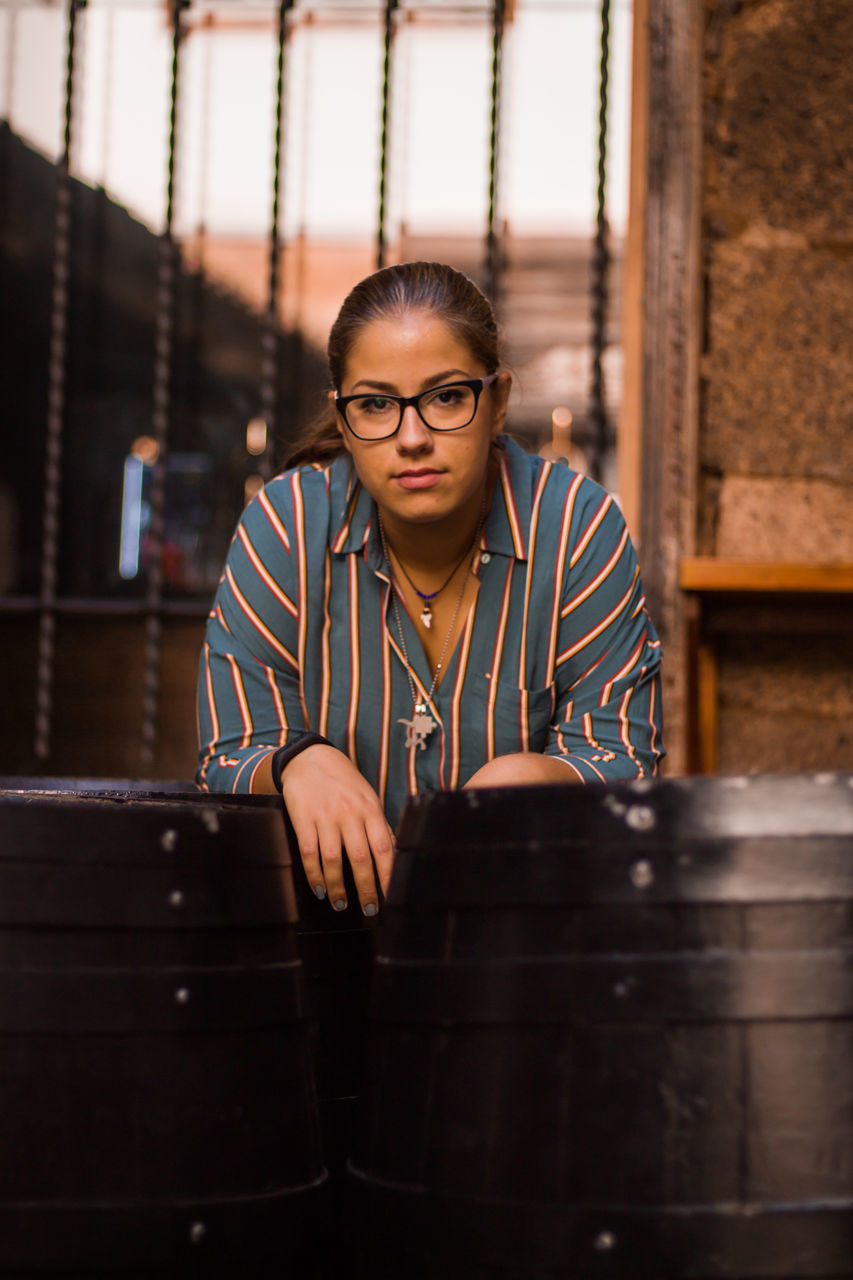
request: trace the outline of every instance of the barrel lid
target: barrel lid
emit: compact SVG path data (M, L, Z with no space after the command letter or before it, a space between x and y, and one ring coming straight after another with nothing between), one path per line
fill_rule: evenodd
M199 792L160 794L104 788L98 791L0 790L0 861L88 862L109 865L179 866L194 863L209 864L212 859L235 861L244 866L290 866L291 858L278 796L218 796Z
M398 832L398 847L465 845L471 850L483 845L554 847L612 839L654 846L665 840L762 838L769 837L853 836L853 773L823 772L740 776L695 776L671 779L646 779L609 785L570 786L554 784L430 793L410 797L404 809Z

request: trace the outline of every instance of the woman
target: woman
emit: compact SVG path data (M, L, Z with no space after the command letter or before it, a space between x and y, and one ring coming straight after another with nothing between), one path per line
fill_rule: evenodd
M347 906L341 857L345 851L364 913L373 915L390 876L397 819L407 795L431 789L618 780L653 775L660 757L659 643L648 617L633 547L615 502L591 480L530 455L503 435L511 378L500 366L497 327L488 301L467 276L437 263L407 263L378 271L352 289L332 329L327 347L332 383L329 416L241 515L209 620L200 665L198 782L204 790L282 793L310 884L339 911Z

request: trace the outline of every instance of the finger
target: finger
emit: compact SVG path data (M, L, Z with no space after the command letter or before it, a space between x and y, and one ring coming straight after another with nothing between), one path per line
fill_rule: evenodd
M345 836L345 847L361 909L366 916L375 916L379 908L379 897L376 874L367 833L363 824L349 829Z
M347 897L343 871L342 834L337 826L322 827L318 823L318 835L324 882L326 887L328 899L334 910L339 911L345 910L347 906Z
M396 850L396 844L393 831L383 819L372 824L367 824L367 835L375 866L375 873L381 886L383 894L387 892Z
M316 826L312 821L301 821L298 815L289 814L296 839L298 852L308 884L317 898L321 900L326 897L327 889L323 873L320 855L318 834Z

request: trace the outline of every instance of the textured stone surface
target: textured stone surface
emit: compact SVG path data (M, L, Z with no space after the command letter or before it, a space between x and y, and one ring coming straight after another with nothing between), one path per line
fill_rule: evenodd
M733 11L717 4L713 74L705 81L716 91L708 109L713 192L710 212L732 230L754 219L801 232L817 240L850 239L853 222L853 5L847 0L752 0Z
M850 634L826 635L808 633L786 634L782 622L780 631L774 634L728 635L720 644L718 654L718 673L721 707L752 713L811 714L823 718L848 718L853 728L853 665L850 661Z
M722 557L756 560L808 562L853 562L853 489L823 481L759 479L727 475L721 484L715 554Z
M718 644L719 707L718 712L718 773L777 772L832 769L853 770L853 669L849 659L850 631L836 635L810 633L786 634L783 622L774 634L727 635Z
M705 292L705 324L701 362L697 545L702 554L772 561L852 561L853 545L853 2L844 0L705 0L703 36L704 177L702 239ZM800 634L779 633L718 635L718 771L725 773L853 769L853 671L849 628L834 635L809 630L808 603L795 598L789 603Z
M717 245L713 250L708 283L709 319L708 350L704 363L706 386L701 437L702 464L712 470L767 475L812 475L853 481L853 258L782 246L764 247L748 234L740 241Z
M808 714L785 714L749 711L739 708L730 707L722 709L719 719L717 772L721 774L796 772L816 770L853 770L853 736L849 719L838 717L820 717Z

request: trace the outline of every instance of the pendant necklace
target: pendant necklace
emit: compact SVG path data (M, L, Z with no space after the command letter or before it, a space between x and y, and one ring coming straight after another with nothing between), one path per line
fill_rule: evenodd
M468 574L464 575L451 620L433 676L430 688L423 701L418 700L405 642L396 589L393 582L393 570L381 518L378 518L378 528L385 558L388 564L392 579L391 585L393 605L399 639L413 702L413 712L411 720L399 718L398 722L406 726L406 749L415 747L425 750L427 737L438 726L429 710L429 703L434 693L465 592ZM485 497L472 544L444 585L453 577L466 557L470 557L469 572L473 561L485 514ZM430 600L444 588L439 588L439 592L431 593ZM425 609L430 602L418 592L426 600Z
M445 589L458 571L469 554L470 549L466 549L461 558L442 585L436 590L430 593L421 592L415 585L401 561L399 561L399 566L404 576L423 603L419 617L421 622L427 629L431 628L433 615L432 614L431 602ZM385 544L383 537L383 549ZM389 558L389 567L391 563Z

